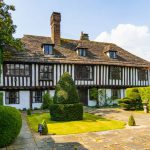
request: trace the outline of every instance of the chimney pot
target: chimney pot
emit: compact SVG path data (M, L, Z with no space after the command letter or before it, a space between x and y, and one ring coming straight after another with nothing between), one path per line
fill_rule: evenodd
M87 33L81 32L80 40L89 40L89 35Z

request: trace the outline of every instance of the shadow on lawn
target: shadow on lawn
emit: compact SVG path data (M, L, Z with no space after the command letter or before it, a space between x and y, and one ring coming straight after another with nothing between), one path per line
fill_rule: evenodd
M42 141L41 139L38 143L37 141L38 147L39 149L43 149L56 150L89 150L83 146L83 145L77 142L64 142L66 141L59 142L55 141L52 137L44 137L46 138L42 138ZM42 142L42 146L41 144Z

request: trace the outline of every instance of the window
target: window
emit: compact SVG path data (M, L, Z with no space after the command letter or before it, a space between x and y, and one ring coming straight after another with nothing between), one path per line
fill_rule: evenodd
M93 67L91 66L75 66L75 79L78 80L92 80L93 78Z
M85 58L86 54L86 49L78 49L78 55L80 56L84 56Z
M115 51L109 51L109 57L113 59L116 59L117 57L117 52Z
M5 103L8 104L19 104L19 92L17 91L7 91L6 94Z
M5 75L12 76L29 76L30 74L29 69L30 71L29 66L30 65L24 64L6 64L5 67L5 72L4 70L5 74Z
M143 81L144 80L148 80L148 71L143 69L139 69L138 72L138 80Z
M33 103L42 103L42 91L33 91Z
M119 89L111 89L111 97L112 99L116 99L121 98L121 94Z
M40 80L53 80L53 66L51 65L40 65Z
M110 77L108 78L112 79L119 80L121 79L121 68L117 66L110 66L109 73Z
M46 55L53 55L53 46L49 44L44 44L43 46L45 56Z

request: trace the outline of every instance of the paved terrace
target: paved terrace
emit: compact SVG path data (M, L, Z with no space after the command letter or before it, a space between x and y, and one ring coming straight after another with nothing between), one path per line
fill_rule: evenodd
M30 130L27 125L25 118L24 116L23 119L23 126L20 134L16 141L15 141L13 145L7 147L7 150L40 150L74 150L75 146L79 150L150 150L150 114L139 113L137 112L128 112L117 109L89 109L89 108L85 110L91 113L104 116L111 119L117 119L122 120L127 122L128 118L129 117L131 113L133 114L136 121L137 126L133 127L128 127L128 125L125 129L108 131L100 132L84 133L80 134L68 135L55 135L39 136L39 134L30 132Z

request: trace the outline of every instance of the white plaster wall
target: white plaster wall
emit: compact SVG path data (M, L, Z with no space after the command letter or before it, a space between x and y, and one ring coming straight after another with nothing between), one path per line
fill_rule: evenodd
M55 90L50 90L49 92L52 97L54 96L55 92Z
M42 103L32 103L32 109L39 108L41 108Z
M14 107L18 109L22 109L26 108L26 109L30 108L30 96L29 91L19 91L19 99L20 103L18 104L5 104L5 94L3 95L4 105Z
M121 89L121 98L125 97L125 89Z

